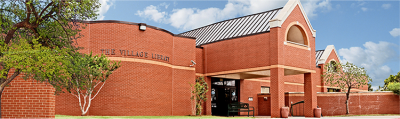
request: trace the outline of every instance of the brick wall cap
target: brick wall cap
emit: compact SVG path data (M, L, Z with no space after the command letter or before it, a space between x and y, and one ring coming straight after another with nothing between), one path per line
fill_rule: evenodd
M349 92L352 93L394 93L391 91L369 91L367 92ZM343 94L341 93L345 94L345 92L317 92L317 94ZM285 92L285 94L304 94L304 92ZM259 93L256 95L270 95L270 93Z
M349 92L352 93L394 93L391 91L368 91L366 92ZM342 93L345 94L345 92L317 92L317 94L333 94L337 93L338 94Z
M136 25L140 26L138 25L142 24L146 25L146 27L162 31L172 35L173 36L192 39L196 40L195 39L197 38L192 37L182 36L177 34L173 34L173 33L167 30L157 27L145 24L146 23L138 23L125 21L111 20L97 20L93 21L82 21L82 23L94 24L95 23L118 23L123 24Z

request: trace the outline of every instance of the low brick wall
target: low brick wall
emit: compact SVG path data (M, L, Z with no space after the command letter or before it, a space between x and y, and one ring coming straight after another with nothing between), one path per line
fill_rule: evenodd
M33 118L55 118L55 97L54 93L55 89L49 84L43 83L37 83L36 81L28 80L26 81L19 76L18 76L5 88L1 98L1 114L2 118L28 118L26 117Z
M354 115L365 114L400 114L400 110L399 96L394 94L391 92L360 92L356 93L351 93L349 101L349 110L350 114ZM321 107L322 114L327 116L336 115L346 115L346 104L345 106L346 97L345 93L319 93L318 96L318 106Z
M385 91L383 92L353 92L350 94L349 105L350 115L370 114L400 114L400 101L399 96L389 91ZM346 96L344 92L319 92L317 95L318 100L317 104L321 109L323 116L346 115L346 107L345 102L346 100ZM270 110L270 101L269 101L270 94L259 94L258 96L259 104L258 102L259 111L259 115L270 115L269 108ZM289 93L285 93L285 105L290 107L290 104L298 102L304 100L304 93L300 92L291 92ZM304 103L293 106L293 116L304 116L303 109ZM266 96L268 100L263 100Z

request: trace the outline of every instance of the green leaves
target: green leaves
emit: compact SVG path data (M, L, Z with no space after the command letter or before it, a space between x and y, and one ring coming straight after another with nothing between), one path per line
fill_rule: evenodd
M387 85L388 90L393 91L395 94L400 95L400 82L392 82L388 83L388 87Z
M104 54L100 55L95 55L94 57L92 53L88 54L74 53L70 59L70 62L68 66L68 71L71 75L71 77L63 82L57 83L59 84L70 92L71 92L71 89L76 90L74 89L85 90L89 90L93 91L95 86L99 83L101 82L105 82L112 73L114 71L118 68L120 67L120 62L111 62Z
M388 88L389 83L393 83L391 82L395 83L399 83L400 81L400 71L396 74L398 75L390 75L386 80L385 78L384 83L385 83L382 89L378 89L378 90L389 91L393 91Z
M194 87L194 90L192 90L192 94L193 94L191 98L193 101L195 98L196 102L196 115L201 115L202 106L202 102L207 100L207 96L206 94L208 91L208 86L205 80L204 81L204 77L197 77L196 79L196 83L194 85L190 84L191 87Z
M13 41L17 41L24 39L30 42L33 39L37 39L38 42L44 46L53 48L56 47L62 48L66 47L71 48L75 48L71 43L78 38L83 36L79 33L86 25L81 23L84 20L96 19L97 14L96 11L100 6L99 0L26 0L0 0L0 33L5 35L0 35L7 45Z
M322 75L323 79L325 82L325 84L329 84L332 86L337 86L341 88L344 92L347 92L346 89L357 88L361 87L368 84L368 82L372 82L372 79L367 75L366 70L362 67L358 67L355 65L351 63L342 64L329 62L331 63L325 65L324 68L324 74Z
M0 41L0 50L1 54L0 61L2 66L0 72L1 73L0 78L5 79L8 75L11 69L17 70L23 74L23 78L27 79L32 78L38 81L43 82L50 82L48 83L54 82L54 80L66 78L70 76L65 65L68 65L69 61L64 58L69 56L70 49L65 48L61 49L56 47L52 49L43 46L37 42L37 39L33 39L30 43L25 39L21 39L19 42L15 42L10 45L5 44L4 41Z

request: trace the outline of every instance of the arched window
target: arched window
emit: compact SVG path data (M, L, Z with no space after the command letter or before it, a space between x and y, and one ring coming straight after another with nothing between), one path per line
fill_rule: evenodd
M307 38L305 33L303 29L299 26L298 25L294 25L290 27L287 34L286 33L287 37L286 35L287 39L287 42L297 44L297 45L308 46Z
M333 72L337 72L337 65L335 61L330 61L329 66L329 71Z

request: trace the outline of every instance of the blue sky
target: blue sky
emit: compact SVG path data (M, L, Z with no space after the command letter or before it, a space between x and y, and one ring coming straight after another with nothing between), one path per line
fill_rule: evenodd
M387 78L390 74L395 74L400 71L400 7L399 9L400 1L395 0L389 1L362 1L364 0L349 1L313 0L311 1L300 0L313 27L317 31L316 44L316 49L325 49L327 45L334 45L339 55L342 62L351 62L359 66L365 67L373 80L372 84L374 89L383 84L383 80ZM146 24L162 28L177 34L216 22L246 15L265 11L276 8L282 7L286 4L287 0L198 0L164 0L158 1L150 0L101 0L102 6L99 11L99 20L116 20L127 21Z

